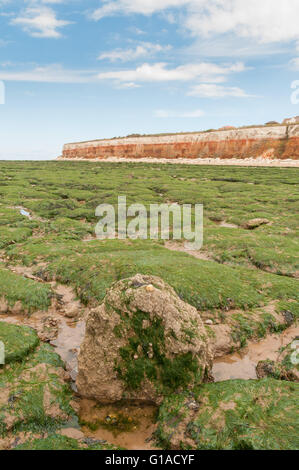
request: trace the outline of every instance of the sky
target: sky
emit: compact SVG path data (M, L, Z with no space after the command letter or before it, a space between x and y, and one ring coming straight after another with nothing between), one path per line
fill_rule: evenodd
M265 123L274 120L279 122L288 117L299 115L299 100L290 99L299 84L299 0L133 0L0 0L0 159L53 159L61 155L63 143L127 135L134 133L151 133L197 131L229 125L239 126Z

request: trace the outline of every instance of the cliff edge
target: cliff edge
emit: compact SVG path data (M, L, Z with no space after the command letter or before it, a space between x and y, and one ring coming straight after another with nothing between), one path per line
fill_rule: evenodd
M76 143L65 144L63 148L62 159L104 159L112 157L134 159L149 158L160 159L203 159L207 158L234 159L261 159L299 160L299 125L269 126L184 134L132 137L98 140Z

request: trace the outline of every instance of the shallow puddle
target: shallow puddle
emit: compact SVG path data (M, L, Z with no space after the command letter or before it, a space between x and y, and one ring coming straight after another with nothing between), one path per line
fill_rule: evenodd
M156 428L155 422L157 410L156 406L146 405L148 406L120 405L99 405L94 400L82 399L80 403L80 409L79 414L81 423L89 423L81 426L81 430L86 437L101 441L106 441L110 443L129 450L149 450L157 448L152 440L152 435Z
M66 364L68 370L69 370L72 380L75 381L78 373L78 360L77 358L80 346L84 338L85 332L85 321L83 320L76 322L70 322L62 319L59 327L57 338L50 343L55 347L55 352L59 355Z
M249 343L247 347L243 350L221 358L216 359L213 366L213 375L216 382L234 379L257 379L256 368L259 361L269 359L275 361L279 359L280 352L280 348L289 344L295 337L299 335L299 326L292 326L280 334L271 335L257 343Z
M68 320L59 315L51 316L51 318L55 318L58 322L58 336L49 343L55 348L55 352L59 355L66 364L66 368L69 372L73 381L75 382L78 371L78 362L77 358L80 346L83 340L85 333L85 320L74 321ZM39 312L27 317L20 315L14 315L10 314L0 315L0 320L17 325L25 325L33 328L38 331L40 330L43 320L49 317L49 314L43 314Z

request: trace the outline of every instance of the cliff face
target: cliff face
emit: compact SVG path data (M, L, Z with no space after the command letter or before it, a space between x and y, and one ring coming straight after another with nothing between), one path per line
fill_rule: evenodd
M169 159L184 158L194 159L199 158L219 158L226 159L237 158L241 159L254 158L299 159L299 125L292 126L280 126L219 131L192 134L161 136L157 137L153 136L93 141L69 144L64 145L62 157L68 159L104 159L109 157L128 158L165 158Z

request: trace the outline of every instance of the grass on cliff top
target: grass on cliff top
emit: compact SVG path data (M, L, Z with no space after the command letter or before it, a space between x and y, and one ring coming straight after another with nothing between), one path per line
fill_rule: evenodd
M173 395L166 398L159 411L157 436L160 444L167 448L171 448L175 439L181 449L189 448L203 450L298 450L299 444L299 423L298 414L299 384L271 379L265 379L257 381L236 380L203 385L197 388L192 396L187 394ZM198 409L195 413L188 405L196 400Z
M87 141L80 141L68 143L69 144L80 144L90 142L104 141L111 140L119 139L121 140L129 138L148 137L154 137L180 135L187 135L207 133L216 132L228 132L232 130L238 130L254 128L277 127L288 127L287 124L274 122L270 124L259 124L255 125L243 126L237 128L229 129L211 129L195 131L178 132L170 133L143 134L130 134L126 136L116 136L111 138L95 139Z

